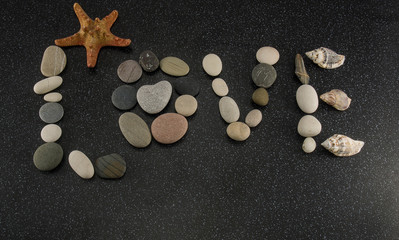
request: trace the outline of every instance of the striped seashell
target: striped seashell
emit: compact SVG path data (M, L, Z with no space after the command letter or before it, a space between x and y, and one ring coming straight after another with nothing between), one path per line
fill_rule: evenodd
M330 91L321 95L320 98L322 100L328 104L332 106L338 110L343 111L349 108L351 102L351 98L348 97L346 93L341 90L337 89L334 89Z
M118 154L114 153L109 155L108 155L98 158L95 163L95 167L97 175L102 178L109 178L113 179L122 177L124 174L126 170L126 164L125 160Z
M360 152L360 151L364 145L363 141L354 140L344 135L338 134L334 134L333 136L324 141L321 145L334 154L334 155L343 157L346 156L351 156L356 154Z
M308 52L306 52L306 54L313 62L317 64L321 67L327 69L332 69L340 67L344 63L345 59L345 55L340 55L330 49L322 47L319 48Z

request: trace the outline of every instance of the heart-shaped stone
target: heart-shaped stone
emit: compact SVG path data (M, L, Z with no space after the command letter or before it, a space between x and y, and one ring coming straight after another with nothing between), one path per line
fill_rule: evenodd
M155 114L161 112L165 108L169 101L171 97L172 93L172 86L169 82L164 80L157 83L153 85L142 85L137 92L137 100L141 108L146 112L150 114Z

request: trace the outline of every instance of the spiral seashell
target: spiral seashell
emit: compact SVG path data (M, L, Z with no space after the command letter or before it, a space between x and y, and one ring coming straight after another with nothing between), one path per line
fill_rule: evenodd
M363 141L354 140L344 135L338 134L334 134L333 136L324 141L321 145L331 152L332 153L337 156L343 157L346 156L351 156L356 154L360 152L360 151L364 145Z
M341 90L337 89L334 89L330 91L321 95L320 98L322 100L328 104L332 106L338 110L343 111L349 108L351 102L351 98L348 97L346 93Z
M299 54L297 54L295 60L295 73L296 75L303 84L309 84L309 75L308 75L304 65L304 62L302 56Z
M346 56L337 54L337 53L330 49L322 47L319 48L308 52L306 52L306 54L313 62L317 64L321 67L327 69L332 69L340 67L344 62L345 61L345 57Z

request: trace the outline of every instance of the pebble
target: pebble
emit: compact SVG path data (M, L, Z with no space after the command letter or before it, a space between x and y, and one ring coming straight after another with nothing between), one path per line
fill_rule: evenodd
M305 153L310 153L314 151L316 147L316 143L314 139L312 137L309 137L305 138L305 139L303 143L302 148Z
M34 154L33 159L34 164L36 168L42 171L48 171L52 170L58 166L61 162L63 157L63 150L62 148L59 144L51 142L49 143L45 143L37 148L37 149Z
M226 97L222 97L219 102L219 110L222 118L228 123L230 123L238 121L240 114L240 112L238 106L235 101L231 97L225 96Z
M40 81L35 84L33 89L36 94L44 94L49 92L57 88L61 85L63 81L61 77L59 76L54 76L52 77L46 78Z
M252 109L247 115L245 119L245 123L250 127L256 127L262 120L262 115L261 111L257 109Z
M41 131L41 137L43 141L48 142L54 142L58 140L61 136L62 134L62 130L58 125L54 124L49 124L45 126L44 126Z
M68 160L69 158L69 163L71 167L75 172L77 174L82 178L85 179L89 179L93 177L94 175L94 168L92 163L88 157L82 152L77 150L73 150L69 155Z
M104 156L103 156L97 159L95 163L95 171L99 177L107 179L113 179L120 178L125 174L126 170L126 164L125 160L118 154L115 153Z
M155 114L161 112L165 108L169 101L171 97L172 93L172 86L169 82L164 80L157 83L153 85L142 85L137 92L137 100L141 108L146 112L150 114Z
M150 50L146 50L142 52L139 57L139 63L145 72L152 72L156 70L159 66L159 60L155 54L151 51Z
M265 63L271 65L273 65L278 62L280 55L277 49L274 48L269 46L265 46L267 47L262 47L257 51L256 55L256 59L261 63Z
M174 80L173 83L173 87L176 91L178 94L183 95L187 94L188 95L195 96L199 94L200 88L198 81L189 77L190 76L185 76L187 77L180 77Z
M126 60L120 64L117 70L117 74L118 76L123 82L128 83L132 83L137 81L141 78L142 74L142 69L138 62L133 60Z
M121 110L128 110L132 108L136 105L137 101L136 97L137 91L133 86L127 85L122 85L115 89L112 94L112 97L111 97L113 105L117 108Z
M190 95L182 95L178 97L175 102L175 108L176 112L186 117L192 116L196 111L198 106L197 100L192 96Z
M131 112L126 112L120 116L119 121L119 126L121 131L123 135L129 143L135 147L139 148L143 148L148 146L151 142L152 137L148 126L142 118L136 114Z
M260 106L266 106L268 104L269 100L269 96L267 90L264 88L258 88L253 92L252 97L253 102Z
M304 137L313 137L317 135L321 132L322 127L321 124L318 119L311 115L304 115L300 120L298 124L298 128L297 129L299 134Z
M270 65L265 63L260 63L253 68L252 75L252 79L255 84L259 87L267 88L271 87L274 82L275 82L277 75L277 73L273 66Z
M297 89L296 96L297 103L300 109L304 112L310 114L316 111L318 107L319 101L317 93L315 89L310 85L307 84L305 85L306 84L302 85Z
M216 95L222 97L227 95L229 91L229 89L225 81L221 78L215 78L212 82L212 88Z
M49 77L58 75L65 69L66 63L67 62L66 55L62 49L63 48L57 47L59 46L52 45L47 48L44 53L42 58L41 67L41 71L44 76Z
M172 76L184 76L188 74L189 70L190 70L188 65L182 60L176 57L173 57L169 56L171 57L166 57L161 60L160 63L160 67L163 72Z
M202 64L203 68L208 75L213 76L217 76L221 73L222 69L222 62L219 56L215 55L217 54L210 54L206 55L203 59Z
M232 139L236 141L244 141L249 137L250 133L250 129L245 123L241 122L234 122L230 124L229 125L226 131L228 136Z
M184 136L187 131L188 127L188 123L186 118L179 114L175 113L166 113L159 116L152 122L151 129L152 134L155 140L163 144L171 144L176 142Z
M59 121L63 117L64 113L63 106L58 103L45 103L39 110L39 115L43 122L44 121L46 123L55 123Z
M50 93L46 93L48 94L44 95L43 99L48 102L58 102L62 100L62 95L60 93L56 92L52 92Z

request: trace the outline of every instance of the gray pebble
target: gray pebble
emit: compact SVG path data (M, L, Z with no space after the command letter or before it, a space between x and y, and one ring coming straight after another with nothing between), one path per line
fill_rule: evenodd
M34 164L36 168L42 171L48 171L52 170L58 166L62 160L63 156L63 150L62 148L59 144L52 142L48 143L46 143L38 147L34 154L33 159Z
M240 112L238 106L235 101L231 97L225 96L221 98L219 102L219 109L221 117L228 123L237 122L240 116Z
M137 101L136 96L137 92L135 88L133 86L127 85L123 85L115 89L112 95L112 102L115 107L121 110L128 110L132 108L136 105Z
M141 78L142 74L142 69L138 63L137 61L131 60L126 60L120 64L117 70L117 73L119 77L123 82L128 83L132 83L137 81Z
M261 64L256 65L253 70L252 73L252 78L255 84L259 87L269 88L275 81L277 76L276 69L275 71L274 67L268 64L264 63L259 63Z
M145 72L152 72L156 70L159 66L159 60L155 54L151 51L150 50L146 50L142 52L139 57L139 63Z
M63 106L58 103L46 103L40 108L39 113L40 118L46 123L55 123L59 121L63 117L64 113Z
M146 112L150 114L155 114L161 112L165 108L169 101L171 97L172 93L172 86L169 82L164 80L157 83L153 85L144 85L139 88L137 92L137 100L141 108Z

